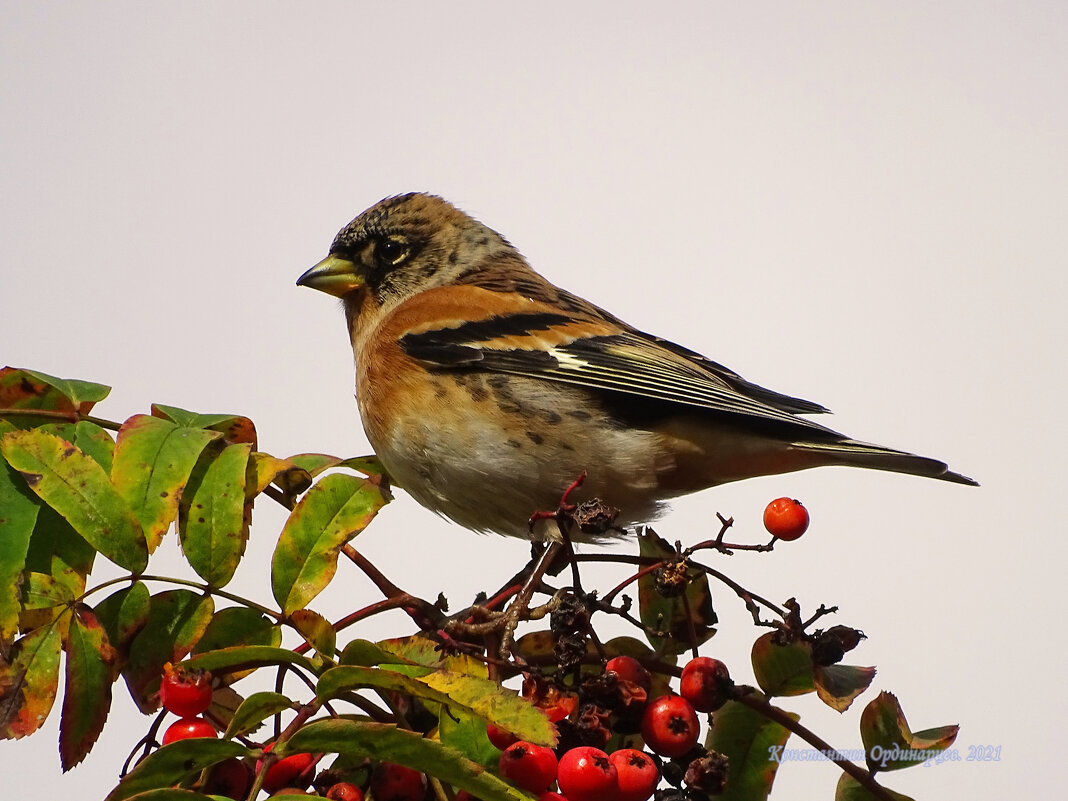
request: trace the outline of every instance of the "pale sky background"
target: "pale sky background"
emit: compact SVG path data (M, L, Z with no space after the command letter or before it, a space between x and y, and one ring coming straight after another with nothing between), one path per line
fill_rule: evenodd
M648 330L698 350L764 385L823 403L838 413L828 422L851 435L937 457L983 482L980 490L880 472L828 469L735 484L682 500L656 528L671 541L705 538L715 511L737 518L736 538L759 539L765 502L785 494L803 499L815 521L804 539L768 554L715 559L715 564L769 599L841 605L837 621L863 629L870 637L846 662L879 667L874 686L842 717L811 696L781 702L838 748L859 748L858 713L880 689L897 692L913 730L959 722L958 748L1001 746L1001 761L914 768L886 777L887 786L919 798L1042 797L1058 778L1064 717L1064 539L1065 258L1068 242L1068 5L1061 2L735 3L544 3L525 9L498 4L242 3L5 3L0 11L0 362L114 385L99 414L119 420L160 403L253 417L263 450L282 456L304 451L367 453L352 394L351 355L336 302L293 284L349 219L384 196L419 189L441 194L508 237L545 276ZM526 559L525 543L466 533L400 495L356 544L397 583L431 598L443 590L456 607L510 575ZM82 766L61 777L56 750L59 700L45 729L23 742L0 744L5 796L101 797L113 784L122 759L147 727L120 687L103 740ZM750 683L749 646L758 633L731 592L714 587L723 630L705 649ZM264 498L234 590L268 600L267 563L282 518ZM772 795L778 801L832 797L838 770L828 763L784 764ZM312 606L333 619L376 599L375 589L352 569ZM404 618L390 618L345 635L378 637L410 631ZM172 573L177 547L171 537L151 568Z

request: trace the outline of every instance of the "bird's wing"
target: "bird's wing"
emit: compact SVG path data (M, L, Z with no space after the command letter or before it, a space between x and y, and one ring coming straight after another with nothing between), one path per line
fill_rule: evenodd
M639 332L611 316L591 306L581 309L559 303L551 304L509 293L496 293L470 287L446 287L435 303L433 291L421 294L418 301L444 310L437 325L428 324L425 310L414 316L421 321L418 327L400 333L399 344L408 355L439 369L472 369L503 372L632 395L756 419L784 423L834 435L834 431L795 414L827 411L820 405L783 395L751 384L728 369L670 342ZM457 304L467 309L459 315Z

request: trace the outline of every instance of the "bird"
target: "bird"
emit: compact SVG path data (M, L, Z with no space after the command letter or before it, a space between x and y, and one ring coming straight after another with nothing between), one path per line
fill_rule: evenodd
M557 508L563 490L585 474L581 492L618 508L618 526L648 523L661 515L670 499L729 482L823 466L853 466L929 477L964 485L978 485L939 460L853 439L806 417L828 412L822 405L767 389L697 352L635 328L609 312L545 279L506 238L437 195L417 192L386 197L339 230L326 257L302 274L296 283L340 298L354 355L356 399L366 436L391 480L427 508L471 530L549 541L562 536L549 518L532 523L532 512Z

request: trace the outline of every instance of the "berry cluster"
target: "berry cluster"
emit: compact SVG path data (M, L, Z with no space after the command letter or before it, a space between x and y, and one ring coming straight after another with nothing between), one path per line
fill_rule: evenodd
M523 693L557 723L562 738L556 750L520 740L493 724L487 725L487 737L500 750L499 775L525 790L539 795L539 801L645 801L652 797L662 777L675 786L678 798L698 799L720 791L726 778L726 760L699 746L700 726L698 712L714 712L730 699L734 687L724 663L708 657L695 657L684 667L679 693L668 692L648 700L654 684L652 675L635 657L621 655L608 660L604 672L583 682L578 694L561 693L543 680L527 677ZM638 733L651 754L628 746ZM560 792L550 789L555 781Z

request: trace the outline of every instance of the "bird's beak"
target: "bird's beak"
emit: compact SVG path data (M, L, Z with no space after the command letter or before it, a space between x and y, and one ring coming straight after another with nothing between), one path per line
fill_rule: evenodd
M340 298L365 284L364 278L359 272L355 263L334 255L330 255L305 272L297 281L297 285L310 287Z

